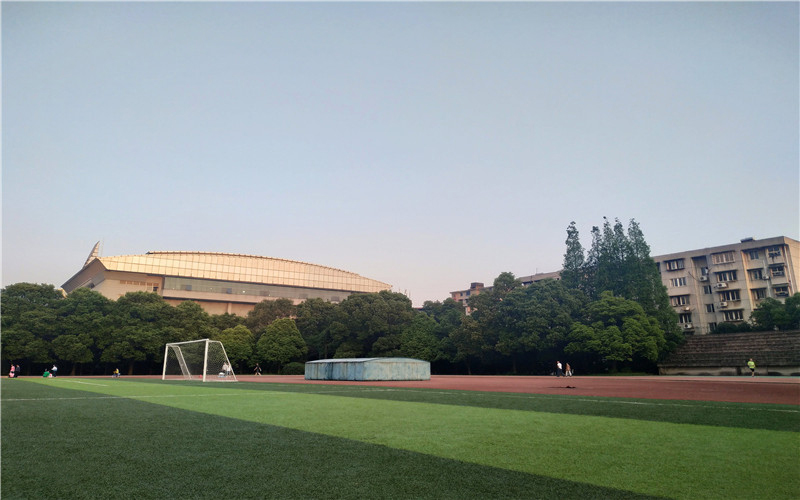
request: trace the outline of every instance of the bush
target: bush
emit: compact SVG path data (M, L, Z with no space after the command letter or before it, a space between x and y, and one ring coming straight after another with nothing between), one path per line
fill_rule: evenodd
M281 369L280 375L304 375L305 367L304 363L296 362L290 362Z
M719 323L715 329L710 332L713 334L740 333L749 332L753 330L749 323L741 322L743 323L723 322Z

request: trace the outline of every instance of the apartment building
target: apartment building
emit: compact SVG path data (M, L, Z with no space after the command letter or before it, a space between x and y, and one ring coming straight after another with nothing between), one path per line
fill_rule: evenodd
M469 289L450 292L453 299L459 302L466 307L469 297L480 294L482 290L489 291L494 287L485 287L483 282L472 282ZM535 282L541 281L545 279L551 279L560 280L560 271L555 272L539 273L527 276L524 276L517 278L523 286L527 286ZM468 307L466 311L470 311Z
M652 257L659 269L663 283L668 292L672 306L678 314L679 322L686 334L708 334L721 322L743 322L748 320L752 312L765 299L769 297L782 300L800 291L800 242L781 236L764 239L745 238L738 243L656 256ZM465 305L469 297L491 288L477 282L471 284L470 289L451 292L451 297ZM519 278L525 286L547 278L560 279L560 272L536 274Z
M722 322L742 322L748 320L753 310L766 298L784 299L798 291L797 285L800 280L800 242L786 237L776 237L758 240L747 238L735 244L654 256L664 284L667 288L671 304L679 315L679 322L686 334L707 334Z

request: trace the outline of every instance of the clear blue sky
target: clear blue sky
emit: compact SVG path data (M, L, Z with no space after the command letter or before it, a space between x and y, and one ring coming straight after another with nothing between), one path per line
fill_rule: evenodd
M337 267L392 284L419 305L426 300L441 300L475 280L489 283L504 270L518 276L560 269L568 223L576 221L585 247L590 246L590 229L605 217L638 220L654 255L737 242L744 237L800 236L798 2L781 3L15 3L2 2L2 286L23 281L62 284L78 271L96 241L103 240L102 255L140 254L152 250L196 250L263 255Z

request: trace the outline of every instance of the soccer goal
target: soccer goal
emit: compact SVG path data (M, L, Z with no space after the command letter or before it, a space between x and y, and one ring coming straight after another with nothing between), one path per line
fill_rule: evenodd
M206 339L166 344L162 376L162 380L193 380L229 382L237 381L236 377L223 345L220 341Z

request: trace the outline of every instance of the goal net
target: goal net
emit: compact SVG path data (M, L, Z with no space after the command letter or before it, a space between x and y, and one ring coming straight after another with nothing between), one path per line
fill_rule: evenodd
M229 382L237 381L236 377L221 341L206 339L166 344L162 376L162 380L193 380Z

